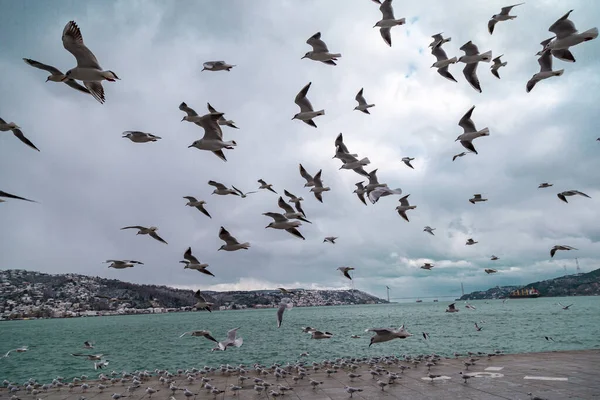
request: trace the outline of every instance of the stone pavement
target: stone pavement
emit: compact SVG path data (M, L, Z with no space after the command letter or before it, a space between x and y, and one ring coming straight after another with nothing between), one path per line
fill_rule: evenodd
M402 377L382 391L369 373L369 366L361 364L355 373L363 375L351 382L346 371L340 370L329 377L325 372L315 372L307 365L308 376L296 383L291 378L292 374L278 380L272 375L268 375L264 380L274 385L269 388L277 390L278 383L294 388L282 397L288 400L331 400L346 399L351 396L343 389L347 385L364 390L353 394L357 400L386 399L412 399L416 400L433 399L497 400L502 399L519 400L529 400L528 391L543 399L554 400L573 399L600 400L600 350L575 351L503 355L491 358L481 357L467 372L463 363L465 359L443 359L433 366L430 373L442 376L433 380L427 378L427 367L422 363L416 368L410 364L411 368L402 373L397 365L381 365L389 371L397 373ZM183 375L175 377L175 385L189 390L197 395L195 399L225 399L254 400L271 398L264 392L258 395L251 380L258 376L254 370L248 370L248 379L236 396L229 388L232 384L240 385L236 375L226 376L217 371L209 374L213 386L219 389L226 389L225 393L215 396L200 387L199 381L190 384ZM84 394L79 386L70 391L67 387L33 395L23 389L11 395L5 388L0 389L0 400L9 400L13 395L22 400L80 400L82 395L88 400L110 400L113 393L128 394L126 385L120 383L109 387L102 392L95 386L96 382L88 382L92 387ZM144 390L149 386L160 390L151 397L157 400L168 400L173 393L154 376L128 396L127 400L149 400L149 395ZM173 395L175 400L188 400L180 390ZM324 382L313 390L308 379ZM464 384L460 371L472 375Z

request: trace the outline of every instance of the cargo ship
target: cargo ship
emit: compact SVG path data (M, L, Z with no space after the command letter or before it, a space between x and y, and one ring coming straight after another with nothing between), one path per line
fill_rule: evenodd
M539 291L534 288L521 288L523 289L518 289L513 291L509 294L509 298L513 299L520 298L536 298L540 296L540 295Z

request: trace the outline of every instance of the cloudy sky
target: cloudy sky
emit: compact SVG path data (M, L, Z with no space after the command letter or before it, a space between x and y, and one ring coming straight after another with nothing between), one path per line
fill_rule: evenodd
M554 62L555 69L565 69L564 75L539 83L531 93L525 93L525 82L539 70L535 55L553 22L572 8L571 18L582 32L600 23L600 6L588 1L536 0L515 8L516 20L497 24L493 37L487 31L487 21L506 1L395 1L396 18L405 17L408 24L392 29L393 48L386 45L374 25L381 17L377 4L367 0L349 0L345 3L306 0L212 1L15 2L0 2L0 117L17 123L42 152L28 148L7 132L0 135L0 189L40 201L39 205L13 200L0 205L0 266L54 273L74 272L134 282L219 290L285 287L348 288L348 283L335 268L354 266L354 287L384 297L387 284L393 297L456 296L463 281L466 292L529 282L575 272L575 256L584 272L600 268L600 147L597 115L600 96L600 39L571 48L577 63ZM62 47L61 32L68 21L76 20L88 45L105 69L113 70L122 80L105 84L105 105L60 83L44 82L48 73L25 65L24 57L53 65L64 71L75 66L75 58ZM457 49L468 40L508 62L496 80L485 63L478 67L483 94L472 89L462 76L463 63L449 67L459 83L448 82L429 67L436 60L428 51L431 35L442 31L453 39L444 48L450 57L464 54ZM333 158L335 137L341 132L350 151L372 160L367 170L378 168L379 180L410 195L411 204L417 205L406 222L396 213L397 197L387 197L365 207L352 192L363 178L352 171L340 170L341 161ZM306 242L279 230L263 229L271 220L263 212L278 212L277 195L262 190L245 198L211 195L210 179L248 191L257 189L259 178L304 198L303 207L311 223L301 226ZM236 140L236 149L226 151L227 163L208 152L186 147L203 135L202 128L184 121L178 106L182 101L203 114L208 101L241 129L222 128L226 140ZM473 119L479 129L488 126L492 135L475 141L479 154L452 160L452 156L464 150L454 139L463 132L457 121L474 104ZM301 58L311 48L304 42L318 30L331 50L343 54L336 67ZM318 130L290 118L299 111L293 97L310 81L309 99L326 114L316 119ZM324 183L331 188L321 205L304 185L297 168L300 162L312 175L321 169ZM200 260L209 264L215 278L182 268L178 262L189 245ZM252 245L249 251L220 252L219 226ZM141 130L163 137L156 143L136 144L120 137L125 130ZM129 225L157 226L168 246L120 227ZM237 66L230 72L201 72L203 61L224 60ZM145 265L125 270L107 269L104 259L142 260ZM354 110L354 97L361 87L368 101L376 104L369 116ZM206 200L212 220L185 205L188 194ZM573 197L565 205L555 194L570 189L582 190L593 198ZM559 243L580 249L549 257L549 249ZM473 206L467 201L476 192L490 200ZM415 157L413 171L400 161L403 156ZM339 236L336 245L323 243L324 236ZM418 268L426 261L436 265L430 272ZM422 231L426 225L436 228L434 237ZM551 189L537 189L540 182L553 182ZM497 275L485 275L484 268L498 268ZM480 243L464 246L470 236Z

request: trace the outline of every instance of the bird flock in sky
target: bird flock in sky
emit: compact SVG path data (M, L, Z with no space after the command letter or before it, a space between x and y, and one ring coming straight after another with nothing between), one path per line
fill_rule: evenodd
M73 20L64 27L62 41L64 48L75 57L77 65L63 74L59 69L25 57L26 64L50 73L46 81L64 83L70 87L91 96L101 103L106 102L103 81L114 82L120 79L115 72L103 69L94 54L84 43L80 28ZM538 82L551 77L563 75L563 70L553 71L552 58L570 62L576 61L570 50L581 43L595 39L598 35L597 27L580 33L570 19L571 9L548 28L555 36L542 42L543 49L538 53L540 69L526 84L526 91L530 92ZM457 82L448 69L454 63L465 63L463 73L468 83L478 92L483 92L476 72L480 62L492 62L491 71L500 80L499 69L508 64L499 57L493 58L491 50L481 53L476 45L469 41L459 48L466 54L460 57L448 58L442 46L452 39L439 33L432 36L431 53L438 60L432 65L443 78ZM187 147L210 152L227 162L224 150L233 150L238 144L233 140L225 140L223 128L239 129L233 121L207 103L207 113L201 115L183 101L178 108L186 114L181 120L197 125L205 134ZM343 162L339 170L351 170L365 179L357 183L354 192L362 203L367 205L366 197L373 205L383 197L403 194L401 189L390 189L386 183L379 183L376 168L368 172L364 168L370 164L370 159L349 151L341 132L334 141L336 158ZM265 227L283 231L305 241L300 228L303 223L311 223L302 207L303 198L284 189L286 200L280 195L276 204L283 212L264 211L263 215L273 220ZM472 117L475 110L473 105L459 121L458 125L463 128L463 133L456 138L467 151L454 155L452 161L469 154L479 154L474 145L474 140L491 135L489 128L477 129ZM309 82L299 91L294 100L300 111L291 118L300 121L317 129L315 120L325 115L325 109L315 110L308 96L313 82ZM372 0L379 5L382 17L373 27L379 29L385 43L392 47L392 28L405 24L405 18L396 19L391 0ZM333 66L340 62L343 54L330 52L318 31L305 42L312 47L302 58ZM323 203L331 189L324 184L323 169L311 175L300 163L299 174L318 202ZM244 198L251 194L263 191L279 194L268 181L261 178L257 190L246 192L214 180L207 181L214 189L212 194L223 196L230 195ZM218 250L231 251L248 250L251 243L242 241L221 225L218 236L224 243ZM525 4L521 3L502 8L500 13L492 16L488 24L488 34L503 34L498 23L515 19L516 15L509 15L513 8ZM189 247L183 255L185 267L214 277L207 264L200 262ZM0 119L0 131L10 131L27 146L40 151L23 133L17 124ZM137 144L158 142L162 137L139 131L125 131L122 136ZM157 232L159 228L134 225L120 228L124 230L137 229L137 235L147 235L162 243L168 244ZM410 203L409 193L400 198L396 211L408 223L408 213L415 212L417 206ZM186 194L187 206L195 208L207 217L212 219L207 202ZM364 88L360 88L355 98L358 104L355 108L368 116L375 105L366 101ZM231 71L236 66L222 61L204 62L202 71ZM110 268L121 269L143 264L135 260L111 260L106 261ZM559 199L567 203L567 197L578 196L591 197L577 189L558 192ZM23 197L0 191L0 198L33 201ZM473 204L489 201L478 192L468 201ZM551 251L552 258L557 250L577 250L569 245L555 245ZM411 163L416 158L407 156L400 159L408 168L415 169ZM342 274L351 281L350 271L355 267L338 267ZM334 244L337 237L328 235L322 242ZM434 228L427 226L422 230L434 236ZM470 237L465 245L476 245L477 241ZM548 188L553 185L545 181L538 188ZM427 263L420 268L430 270L435 266ZM489 268L484 271L488 274L498 272ZM495 255L490 260L499 260Z

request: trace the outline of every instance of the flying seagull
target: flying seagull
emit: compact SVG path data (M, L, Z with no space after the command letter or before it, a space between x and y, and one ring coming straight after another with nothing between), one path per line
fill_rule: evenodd
M383 184L385 185L377 187L368 192L369 200L374 204L382 197L393 195L402 195L402 188L390 189L387 185Z
M575 62L576 60L572 53L567 49L562 49L560 50L551 50L552 56L562 61L567 62ZM554 36L539 43L542 45L542 50L535 54L540 57L546 49L547 45L556 37Z
M223 125L228 126L232 128L239 129L232 120L228 120L222 115L217 121L219 125ZM219 112L213 107L212 107L210 103L207 103L207 108L209 112L209 113L224 114Z
M556 76L560 76L564 73L564 69L559 70L555 71L552 68L552 55L549 50L545 50L537 61L540 66L540 72L533 75L531 79L527 82L526 87L526 92L528 93L534 88L536 84L542 80L552 77Z
M366 114L370 114L369 110L367 109L375 106L375 104L368 104L363 95L363 89L365 88L361 88L355 97L355 99L358 103L358 107L357 105L354 109L362 112Z
M232 68L236 66L237 65L231 65L227 63L224 61L209 61L203 63L203 68L201 72L205 70L210 71L220 71L225 70L229 72Z
M193 122L204 129L204 136L200 139L193 142L188 148L194 147L200 150L204 150L213 152L219 158L226 162L227 160L223 152L223 149L227 149L231 150L238 144L234 141L224 141L222 131L218 122L223 116L223 113L213 113L202 116L185 115L182 120L183 121ZM180 108L186 103L181 103Z
M277 194L277 192L271 187L273 186L272 184L268 184L262 179L258 179L258 183L260 183L260 185L259 189L265 189Z
M499 68L507 66L507 62L503 62L499 59L504 55L500 55L493 59L493 64L490 68L493 75L499 79L501 79L500 78L499 71L498 73Z
M474 204L478 202L484 202L489 200L485 198L484 197L483 199L481 194L475 194L474 193L473 198L469 199L469 202L472 204Z
M492 35L495 27L496 23L504 21L511 20L517 18L517 16L509 15L512 8L521 5L525 3L520 3L516 4L510 6L502 7L501 12L492 16L488 23L488 30L491 36Z
M353 267L338 267L337 269L341 271L344 276L349 279L352 280L352 278L349 273L349 271L356 269Z
M463 134L459 135L455 141L460 141L461 145L468 150L476 154L478 154L472 142L474 140L477 138L490 135L489 130L487 127L479 131L477 129L471 117L474 110L476 106L472 106L472 107L459 121L458 125L463 128Z
M101 81L106 80L112 82L119 79L113 71L107 70L102 70L95 56L85 45L83 39L80 29L75 21L71 21L66 24L62 36L63 47L75 57L78 66L67 71L61 81L76 80L83 81L85 88L87 88L91 95L101 103L105 100L103 87Z
M451 41L451 37L445 38L442 37L443 32L440 32L440 33L432 35L433 40L429 45L428 47L432 47L432 48L445 43Z
M197 209L205 215L212 219L211 215L207 211L204 206L207 202L203 200L198 201L195 197L191 196L184 196L183 198L188 200L188 201L185 206L194 207Z
M558 198L566 203L568 203L566 197L570 196L579 195L584 197L591 198L591 197L584 193L576 190L567 190L569 191L564 191L560 193L557 194Z
M111 264L107 268L122 269L134 267L137 263L137 265L143 265L143 263L138 261L132 260L107 260L103 263L107 263Z
M494 255L492 255L490 259L491 261L495 261L499 259L500 258Z
M36 149L34 150L40 151L30 140L25 137L19 126L14 123L15 122L5 123L7 122L0 117L0 131L3 132L12 131L13 135L19 139L23 143L31 148Z
M294 203L296 210L299 212L306 218L306 215L303 210L301 206L301 201L305 200L301 197L298 197L293 194L290 192L284 189L284 194L290 199L289 201L290 203Z
M463 70L463 74L470 85L477 91L481 93L482 91L479 80L476 73L477 67L479 62L490 62L492 58L492 52L490 51L480 54L477 46L470 41L469 41L460 48L466 54L458 59L458 62L462 62L466 64Z
M218 250L233 251L242 249L246 249L246 250L250 248L250 243L246 242L240 244L237 239L230 234L225 228L221 226L219 232L219 238L227 244L221 246Z
M466 243L466 245L473 245L479 242L475 241L471 238L469 238Z
M595 27L581 33L579 33L574 24L569 18L570 13L574 10L571 10L550 26L549 31L556 35L555 39L547 44L547 49L554 50L562 50L579 44L583 42L592 40L598 38L598 29Z
M395 19L394 12L392 4L392 0L384 0L379 9L382 14L382 19L375 24L374 27L379 27L381 36L386 44L387 44L391 47L392 46L391 33L391 28L395 26L405 24L405 18Z
M462 152L453 156L452 161L455 161L456 159L457 158L465 156L468 153L464 152Z
M324 187L322 182L321 177L322 170L318 170L320 171L313 177L314 187L312 187L310 191L314 193L315 198L320 202L323 203L322 194L322 193L326 191L330 191L330 187Z
M433 231L437 228L432 228L428 226L424 226L426 227L422 230L425 231L431 234L432 235L434 235Z
M562 308L564 310L568 310L573 304L568 305L566 306L559 302L558 303Z
M33 200L32 200L22 197L5 192L1 190L0 191L0 197L22 200L30 202L37 202ZM5 201L0 199L0 202L4 202Z
M296 119L300 120L313 127L317 128L313 118L323 115L325 115L325 111L323 109L318 111L314 111L312 104L306 96L311 86L312 82L310 82L295 96L295 102L300 108L300 112L294 115L292 119Z
M411 165L411 161L412 161L416 158L407 157L403 157L401 161L406 165L412 169L414 169L415 168Z
M122 138L127 138L131 141L135 143L142 143L155 142L162 138L152 134L139 131L126 131L121 134L123 134Z
M380 343L389 341L395 339L405 339L413 335L409 333L404 329L403 325L400 329L392 328L371 328L364 330L367 332L375 332L375 335L371 337L369 347L375 343Z
M283 215L287 218L290 219L297 219L304 222L311 223L311 222L304 218L302 212L297 211L292 208L292 206L285 202L285 200L281 197L279 197L278 202L278 206L285 211Z
M335 62L338 58L342 56L340 53L330 53L327 46L323 40L321 40L321 32L317 32L305 42L311 46L312 46L313 50L306 53L301 59L308 58L315 61L319 61L331 65L337 65Z
M358 188L352 192L357 194L357 196L361 202L365 205L367 205L365 198L365 197L366 190L363 185L364 181L354 184Z
M213 312L212 311L211 309L214 304L206 301L206 299L202 294L200 290L198 290L194 293L194 297L198 300L194 306L196 309L201 310L205 310L209 312Z
M243 338L239 337L236 337L238 328L230 329L227 333L227 337L224 341L218 342L219 349L224 351L229 347L235 346L236 347L240 347L243 343Z
M28 346L23 346L18 348L10 350L1 358L5 358L9 356L11 352L23 353L24 352L28 351Z
M573 250L577 250L579 249L566 245L555 245L550 251L551 258L552 256L553 258L556 252L556 251L561 250L566 251Z
M325 237L323 241L323 243L327 242L333 244L335 244L335 240L339 238L338 237L328 236L330 237Z
M248 194L257 193L258 191L243 192L234 186L232 184L232 189L234 189L241 197L242 198L246 198Z
M267 212L262 214L264 215L273 218L274 221L268 224L265 228L269 228L280 229L285 230L291 234L303 240L306 240L303 236L298 230L297 228L302 225L300 221L289 219L281 213Z
M495 269L487 268L483 270L488 274L491 274L499 272Z
M408 222L409 222L409 220L406 214L407 211L410 210L414 209L418 206L409 205L408 197L411 195L409 194L399 199L400 204L401 205L396 207L396 209L399 215Z
M216 342L214 343L218 343L218 342L212 335L210 331L206 330L198 330L194 331L184 332L181 336L180 334L180 338L186 335L194 336L198 337L199 336L205 337L207 339Z
M210 264L202 263L194 256L193 256L191 247L187 247L189 248L184 252L184 257L183 255L184 260L178 262L185 264L184 269L192 269L207 275L214 276L212 277L216 276L210 272L207 268Z
M420 267L421 269L430 270L434 267L434 265L430 263L425 263L424 265Z
M223 195L234 195L238 196L240 195L236 190L227 188L226 186L218 182L211 180L207 183L217 189L213 190L212 194Z
M482 327L479 327L477 323L474 323L475 328L477 331L481 331L482 329Z
M282 298L281 301L277 311L277 325L278 329L282 324L284 311L287 309L291 309L293 306L291 299L287 298Z
M455 306L455 303L451 303L447 308L445 312L453 313L454 312L459 312L459 308L458 310Z
M299 164L299 170L300 174L306 181L304 187L311 187L315 185L314 183L314 179L312 175L310 175L302 165L303 164Z
M27 58L23 58L24 62L33 67L50 72L51 75L47 76L46 82L50 81L55 82L63 82L72 88L87 94L91 94L89 90L74 80L72 79L68 79L64 80L65 76L60 70L52 66L44 64L40 62ZM95 97L100 103L104 103L104 98L99 98Z
M547 188L552 186L554 185L547 182L543 182L545 183L541 183L538 187L538 189L541 188Z
M436 62L432 64L431 68L437 68L437 72L443 77L451 81L458 82L449 71L449 65L456 63L459 60L455 57L449 59L446 53L442 48L442 40L439 43L432 47L431 54L435 56L437 60Z
M127 226L122 228L121 229L121 230L130 229L138 229L138 231L136 235L148 235L156 240L165 244L169 244L156 233L158 229L157 227L152 226L148 228L141 226Z

